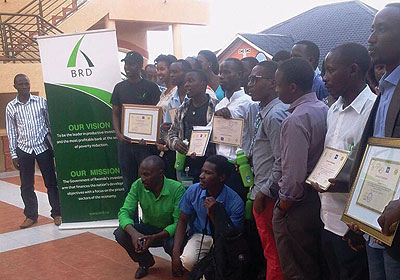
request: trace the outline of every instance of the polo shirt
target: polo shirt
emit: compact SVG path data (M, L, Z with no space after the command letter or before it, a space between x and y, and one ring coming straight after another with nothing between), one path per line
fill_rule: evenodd
M200 183L196 183L189 187L183 196L179 204L179 207L182 212L190 216L195 215L192 229L194 233L202 233L206 223L207 213L207 209L203 204L207 196L207 190L201 188ZM243 223L244 213L244 202L237 193L227 186L224 185L219 195L215 200L222 204L232 222L236 227L241 228ZM209 221L207 224L207 234L211 236L210 223Z
M129 193L128 194L123 205L118 214L120 226L125 229L128 224L134 224L132 217L138 206L138 201L142 210L142 222L167 231L171 237L174 236L178 220L180 215L180 211L178 205L185 190L181 183L164 177L164 183L160 195L156 198L153 192L145 189L141 179L140 178L133 183Z

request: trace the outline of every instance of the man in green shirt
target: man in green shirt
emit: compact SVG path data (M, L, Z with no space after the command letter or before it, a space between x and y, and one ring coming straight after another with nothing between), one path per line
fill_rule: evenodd
M142 161L139 168L139 179L133 183L123 205L118 214L120 226L114 233L116 240L128 253L132 260L140 264L135 274L136 279L142 278L148 274L149 267L153 266L155 262L153 257L147 248L152 247L164 247L165 252L171 255L173 246L173 239L180 214L178 204L185 191L181 183L164 177L165 164L159 156L149 156ZM132 217L138 207L139 202L142 210L142 221L139 223L134 222Z

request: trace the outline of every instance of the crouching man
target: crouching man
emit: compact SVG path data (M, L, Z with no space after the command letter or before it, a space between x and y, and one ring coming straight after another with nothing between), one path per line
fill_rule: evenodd
M213 244L211 229L215 223L214 214L214 210L217 203L221 203L235 227L241 228L243 223L244 213L244 205L243 201L236 192L224 184L225 180L230 177L230 164L226 158L218 155L207 158L202 168L199 178L200 182L190 186L183 196L179 204L179 207L181 211L176 231L172 256L172 272L174 276L181 276L183 272L182 267L191 272L197 262L207 255ZM184 243L187 225L192 218L194 219L190 229L190 237L181 254L181 248Z
M139 168L139 179L133 183L123 205L118 214L120 226L114 233L117 242L126 250L133 261L140 263L135 275L135 279L140 279L148 274L148 269L154 265L155 261L152 255L149 251L149 247L164 247L165 252L171 255L173 246L173 238L180 213L178 205L185 190L179 182L164 177L165 166L163 160L157 156L149 156L142 161ZM137 210L139 201L143 213L141 223L135 223L133 217Z

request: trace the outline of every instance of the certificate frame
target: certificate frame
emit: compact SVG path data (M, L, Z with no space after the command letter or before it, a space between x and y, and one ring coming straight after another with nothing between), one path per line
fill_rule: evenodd
M124 136L130 139L132 143L139 143L142 139L148 144L155 144L160 137L160 127L162 119L162 108L158 106L145 105L127 104L122 104L121 121L121 131ZM135 126L134 121L140 121L140 125Z
M324 165L324 160L329 161L331 164L335 161L339 160L338 164L338 168L333 175L328 178L336 178L342 169L346 162L351 151L342 150L326 146L323 151L315 167L309 176L306 180L306 183L311 184L311 182L317 182L322 190L328 190L331 184L327 180L322 180L325 182L321 182L321 179L319 175L324 168L323 163ZM322 174L322 178L324 177Z
M399 186L400 178L400 139L388 138L379 138L369 137L367 144L356 178L349 193L349 197L344 210L341 220L344 222L357 224L360 230L377 239L389 246L391 246L398 226L398 222L394 223L390 228L395 230L388 236L382 234L381 229L377 221L384 208L390 201L399 199L400 195L400 190Z
M211 142L217 144L226 145L236 147L242 147L244 119L227 119L220 116L214 116L212 122L212 131ZM220 127L224 123L229 128L230 132L236 132L237 130L238 135L235 136L225 135L222 133ZM239 133L240 131L240 136Z
M193 128L191 135L191 138L189 144L189 148L186 156L190 156L193 152L195 152L197 157L204 157L208 146L211 135L212 128L202 127L198 127L197 129ZM194 147L194 145L198 145L199 144L201 145L200 149L198 146ZM201 152L196 152L196 149L197 150L201 150Z

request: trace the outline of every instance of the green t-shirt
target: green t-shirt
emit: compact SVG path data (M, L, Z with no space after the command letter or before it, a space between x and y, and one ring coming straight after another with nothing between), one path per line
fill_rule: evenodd
M153 193L153 192L145 189L141 179L140 178L133 183L130 191L125 200L124 204L118 214L120 226L124 229L129 224L134 224L132 217L132 215L137 208L139 202L142 209L142 220L143 222L164 230L168 232L171 237L174 236L178 220L180 215L179 202L185 191L185 190L181 183L164 177L164 183L160 194L157 199Z

